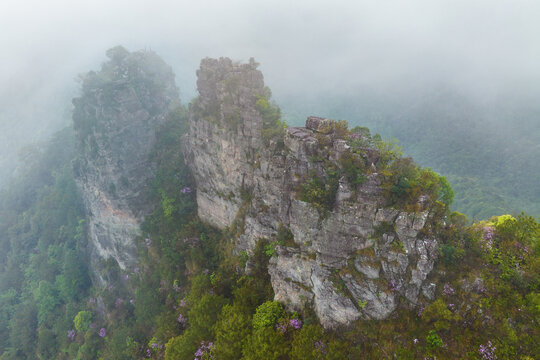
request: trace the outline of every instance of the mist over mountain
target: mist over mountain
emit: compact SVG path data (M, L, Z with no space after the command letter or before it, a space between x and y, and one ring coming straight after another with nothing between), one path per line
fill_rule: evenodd
M539 1L393 0L328 1L112 0L75 1L2 0L0 8L0 360L54 359L279 360L394 358L540 359L540 138L540 5Z
M72 124L27 151L14 180L0 194L0 360L55 359L278 360L393 358L537 358L540 353L538 316L540 307L540 224L533 216L505 214L471 224L465 215L450 209L455 194L446 178L406 157L397 145L364 127L318 116L308 116L304 126L287 126L254 57L243 63L226 58L203 58L196 73L198 96L186 107L181 103L173 69L152 50L107 49L102 65L80 76L80 91L73 101ZM496 172L515 165L505 159L509 154L528 159L526 152L491 151L500 141L498 132L489 133L494 139L482 139L490 118L468 125L469 115L483 113L483 108L455 92L439 86L437 91L414 104L403 95L390 103L390 97L364 96L359 108L385 131L398 133L413 151L426 152L425 161L437 161L449 171L467 172L471 177L456 176L469 191L460 201L469 200L484 216L504 202L488 202L490 192L478 192L480 175L487 174L482 180L499 180ZM320 113L331 105L345 112L357 110L349 99L327 96ZM523 191L536 184L518 176L509 179ZM465 149L452 141L471 136Z
M305 117L315 112L333 118L344 118L355 124L370 126L376 132L400 140L406 153L413 155L424 165L432 167L451 177L457 175L478 183L479 191L487 192L491 202L499 202L492 211L468 210L460 198L455 204L470 215L484 217L499 211L515 211L521 205L538 214L538 188L529 184L512 191L503 188L512 182L507 175L535 180L539 169L529 160L538 154L539 115L538 110L540 45L535 40L539 30L540 5L532 1L506 2L468 1L440 2L418 0L406 3L373 1L325 3L312 1L259 3L242 0L224 3L217 1L189 2L99 1L76 3L58 0L48 2L8 0L0 5L2 55L0 59L0 186L24 160L25 145L44 139L69 122L70 98L77 96L77 75L100 64L102 50L121 43L128 48L154 49L174 68L183 101L189 102L195 95L195 72L200 58L226 56L239 60L255 56L261 67L287 122L300 125ZM478 145L492 155L480 155L477 162L466 159L447 162L455 149L472 149ZM447 133L448 145L444 156L434 151L430 128L438 135L443 125L454 130ZM499 150L503 152L504 166L496 165ZM491 170L482 171L483 163Z

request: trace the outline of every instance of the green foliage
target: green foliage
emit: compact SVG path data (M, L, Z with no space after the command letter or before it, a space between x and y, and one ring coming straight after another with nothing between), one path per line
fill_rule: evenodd
M345 152L340 158L339 163L343 173L350 184L355 185L362 183L367 179L365 175L367 170L365 162L362 157L356 154L349 152Z
M430 331L426 338L426 341L428 345L431 349L436 349L444 345L443 341L435 331L436 330L430 330Z
M166 345L165 360L192 360L197 349L199 344L199 335L189 329L181 335L170 339Z
M367 301L358 300L358 308L360 309L364 309L367 304Z
M79 196L73 177L71 161L74 157L73 134L69 128L54 135L49 144L41 148L28 159L26 168L21 168L20 177L0 194L0 354L5 353L6 358L52 358L65 343L65 333L74 326L72 321L75 314L67 312L80 306L79 301L87 295L90 284L87 266L86 245L87 241L82 200Z
M284 225L280 223L278 228L277 237L277 243L282 246L295 247L297 246L295 242L294 241L294 236L289 228Z
M426 207L440 204L448 210L453 200L454 193L446 179L429 169L421 169L415 164L411 158L402 158L398 157L391 160L386 169L382 171L384 177L382 185L383 191L390 204L398 208L408 211L419 211Z
M199 336L200 340L210 339L214 337L213 326L217 322L218 316L221 312L221 308L227 303L226 299L218 295L205 294L192 305L188 313L188 318L191 330L195 332Z
M301 185L299 192L299 199L309 203L315 207L321 214L325 214L326 212L331 210L334 206L335 199L339 184L338 173L332 170L327 173L327 178L320 177L315 174L308 178L305 183Z
M253 327L255 330L260 329L266 327L273 327L277 322L284 314L284 311L281 303L274 301L267 301L259 306L256 311L253 317Z
M457 322L459 320L459 316L455 315L449 310L448 306L443 299L438 299L425 308L425 310L422 315L423 320L430 324L434 324L433 325L436 331L449 330L453 322Z
M226 360L233 360L240 359L242 354L242 350L251 332L251 316L244 312L240 306L225 305L222 309L219 319L216 323L214 329L216 336L212 353L215 358Z
M79 311L73 320L74 325L76 330L80 332L84 332L87 331L93 318L93 314L91 312L87 311Z
M263 127L262 131L263 139L268 142L272 140L282 143L284 138L286 123L281 121L281 110L276 104L270 101L271 97L271 92L269 88L265 86L263 93L256 96L257 100L255 104L255 107L262 117L263 123Z
M287 346L286 340L282 334L276 331L272 327L264 326L254 330L253 334L248 339L243 351L243 360L258 360L262 359L275 360L284 360L288 358L289 346Z
M272 243L267 243L264 248L264 253L267 257L271 257L276 255L276 251L275 246L276 248L276 243Z
M380 157L378 165L383 168L387 167L393 162L400 158L403 154L402 148L397 145L397 140L388 141L384 141L378 133L373 138L373 143L376 149L378 150Z
M58 350L56 340L54 334L51 330L44 328L40 328L38 335L38 344L36 352L38 359L43 360L48 360L55 357Z
M377 166L388 201L397 208L413 211L432 205L427 231L420 236L432 236L439 241L441 257L430 280L441 285L436 298L421 311L401 308L385 321L360 321L347 329L323 331L311 309L307 308L302 312L304 327L295 331L286 323L292 318L274 298L268 271L268 259L275 254L275 245L294 246L294 239L289 229L281 225L271 243L261 240L250 255L245 251L235 258L230 233L211 228L197 220L193 183L183 158L179 139L186 133L186 112L180 107L157 132L156 145L152 154L157 176L149 183L147 198L156 211L146 218L139 244L139 269L123 272L109 268L106 275L114 284L114 289L91 289L86 262L86 224L71 170L72 146L62 141L44 152L21 181L1 196L0 210L0 359L130 359L146 357L149 350L153 358L192 359L202 341L214 341L213 356L217 359L279 359L436 358L477 358L479 345L492 341L500 358L535 358L540 351L538 319L540 315L540 232L537 220L527 216L502 216L468 228L468 221L462 214L446 212L452 201L452 191L447 181L429 169L422 169L402 156L395 143L385 143L366 128L348 130L345 122L335 122L333 136L346 140L352 151L343 157L338 168L325 164L322 155L317 160L326 167L325 173L315 174L298 190L299 196L323 213L333 208L338 179L344 175L351 184L359 184L372 169L364 163L369 146L379 148L381 159ZM279 130L279 113L269 102L269 96L263 96L256 101L265 123L264 131ZM383 222L375 229L374 238L395 232L393 224ZM349 296L338 269L330 275L336 289ZM107 317L94 319L98 329L91 328L92 315L102 304L107 308ZM119 48L109 54L114 61L123 61L125 54ZM245 189L241 195L245 206L251 202L251 193ZM99 297L99 305L87 300L90 294ZM97 334L101 326L108 330L104 339ZM397 241L391 246L402 252L402 244ZM448 284L454 290L445 294L443 284ZM167 344L164 350L151 346L155 344ZM66 336L70 330L76 330L72 339ZM115 186L130 186L125 180ZM249 275L242 273L248 262ZM367 305L361 301L356 304L361 309ZM417 203L425 195L425 205Z
M60 302L57 291L53 285L46 281L40 281L37 289L34 294L34 300L37 306L38 310L38 324L42 324L48 316Z
M291 360L302 360L321 359L325 359L325 352L326 352L322 328L318 325L306 325L296 334L292 343L291 354Z

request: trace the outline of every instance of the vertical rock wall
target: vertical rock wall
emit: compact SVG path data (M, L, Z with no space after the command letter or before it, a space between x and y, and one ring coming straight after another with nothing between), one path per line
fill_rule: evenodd
M305 306L312 306L324 326L329 328L348 324L357 319L383 319L389 316L401 303L413 307L432 298L434 287L427 279L437 255L437 239L420 235L430 216L430 209L426 208L415 214L384 207L377 167L378 155L376 149L365 149L365 160L370 166L366 174L367 180L358 185L349 184L344 176L340 178L334 201L329 211L323 212L306 202L299 200L298 189L313 176L323 176L329 163L338 168L340 157L349 150L345 141L334 135L334 121L310 116L304 128L287 128L283 139L265 139L261 134L264 119L257 101L264 92L263 77L252 60L247 64L234 64L228 58L202 60L197 83L200 95L190 108L190 132L185 144L186 157L196 179L198 210L200 218L220 228L238 227L237 251L252 251L258 239L275 240L279 229L288 229L295 238L290 242L276 246L276 256L271 258L269 269L276 298L292 310L300 310Z
M74 107L73 120L78 140L79 156L74 165L78 184L81 189L89 218L89 231L94 271L100 281L106 281L99 276L100 261L113 258L123 270L135 264L135 238L139 233L139 227L143 217L153 211L144 197L148 180L154 175L149 156L155 141L155 128L164 122L172 107L180 102L172 70L154 52L142 51L131 53L120 47L107 51L109 59L98 72L89 72L83 76L81 96L73 100Z

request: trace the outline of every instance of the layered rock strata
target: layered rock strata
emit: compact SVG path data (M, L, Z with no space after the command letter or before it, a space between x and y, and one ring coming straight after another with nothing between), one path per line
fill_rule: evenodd
M133 266L136 261L135 238L139 233L139 227L143 217L153 211L144 197L148 180L154 175L149 156L155 141L155 128L164 122L172 107L178 104L178 94L172 70L154 52L142 51L131 53L118 46L106 52L110 60L104 63L100 71L83 75L82 94L73 100L74 107L73 120L78 140L79 156L74 166L78 184L81 188L89 219L89 236L94 272L101 281L107 280L99 277L100 260L114 259L122 270Z
M377 171L378 151L366 147L362 159L368 166L365 181L357 185L351 184L341 175L331 207L324 211L310 203L300 200L299 191L305 183L315 176L326 177L329 166L340 170L340 158L350 150L345 140L336 135L336 124L330 120L309 116L305 127L289 127L282 137L266 138L262 136L264 108L260 106L260 100L266 92L262 75L252 59L249 64L235 64L227 58L202 60L197 83L200 95L190 108L190 131L185 140L185 152L197 184L198 213L201 219L221 228L239 228L236 244L237 250L251 253L259 239L276 240L279 229L288 229L294 240L276 246L276 253L270 260L269 270L276 300L283 302L290 310L300 310L305 306L312 306L324 327L331 328L348 324L357 319L385 319L401 304L411 307L430 299L435 287L427 281L437 255L437 239L420 235L430 215L429 208L414 214L385 207Z

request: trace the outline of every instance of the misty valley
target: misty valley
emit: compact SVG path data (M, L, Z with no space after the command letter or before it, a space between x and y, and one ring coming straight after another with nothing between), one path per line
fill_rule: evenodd
M226 57L201 59L196 75L197 95L189 101L182 99L173 68L152 50L129 51L118 45L108 50L100 68L80 75L77 94L69 105L70 124L49 137L19 150L21 157L0 161L0 359L164 359L168 360L449 359L540 359L540 183L538 109L518 104L482 105L444 87L415 103L402 94L394 97L331 94L287 99L281 111L256 60L234 61ZM489 125L504 124L513 117L520 118L519 128Z

